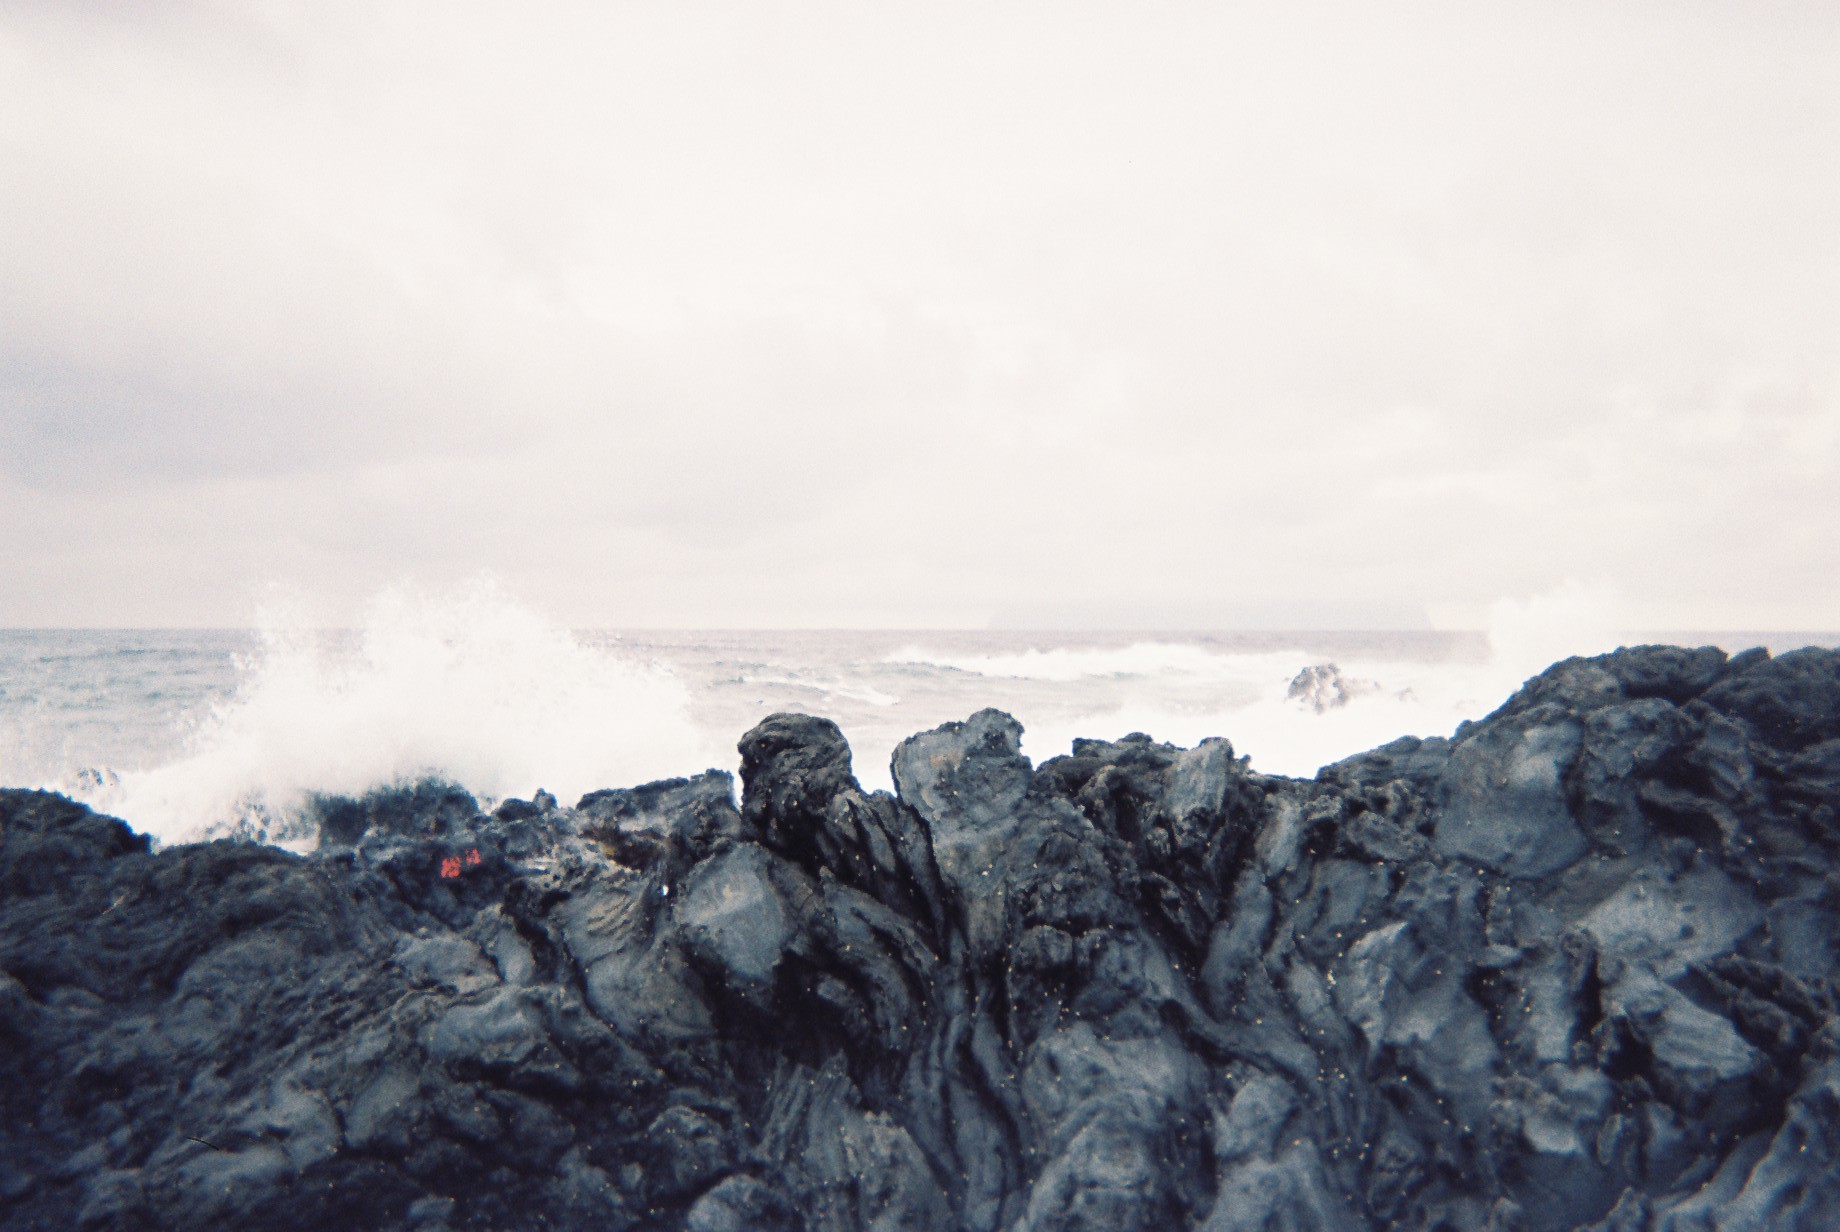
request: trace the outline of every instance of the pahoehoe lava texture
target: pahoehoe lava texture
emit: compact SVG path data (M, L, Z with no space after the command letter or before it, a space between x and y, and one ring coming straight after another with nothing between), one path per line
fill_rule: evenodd
M1833 985L1840 906L1840 653L1744 654L1648 647L1558 664L1454 739L1404 739L1298 780L1258 775L1220 739L1184 751L1135 735L1030 766L1013 719L992 710L911 738L894 754L895 795L861 791L837 727L817 717L773 715L742 739L742 792L723 773L592 794L570 809L543 795L482 815L468 794L437 783L320 804L321 846L310 856L230 840L154 851L127 827L53 794L0 792L0 1225L6 1228L987 1230L1832 1229L1840 1227L1840 1067Z

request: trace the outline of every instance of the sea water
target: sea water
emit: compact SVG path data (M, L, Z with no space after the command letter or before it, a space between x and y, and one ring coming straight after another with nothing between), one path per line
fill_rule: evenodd
M1626 639L1574 623L1544 628L1525 611L1499 611L1495 628L1478 632L572 631L487 587L456 595L385 594L353 629L323 630L279 623L248 630L0 630L0 785L61 789L169 843L231 833L301 839L301 803L314 793L354 793L427 775L445 776L490 801L547 789L567 802L590 790L737 766L736 739L767 714L793 710L833 718L851 741L856 773L868 788L888 788L890 753L904 737L990 706L1009 711L1024 724L1024 752L1038 762L1068 751L1074 737L1116 738L1138 730L1183 746L1220 735L1264 773L1299 775L1402 735L1440 736L1500 705L1523 679L1565 654L1603 651ZM1834 634L1669 636L1728 648L1840 643Z

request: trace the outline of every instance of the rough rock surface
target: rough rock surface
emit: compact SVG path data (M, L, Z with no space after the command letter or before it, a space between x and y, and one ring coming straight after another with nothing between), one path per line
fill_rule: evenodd
M1643 648L1558 664L1453 739L1401 740L1300 781L1259 775L1218 739L1184 751L1135 735L1030 766L1011 718L990 710L910 739L893 757L898 796L860 790L840 732L825 719L776 714L743 738L740 802L724 773L594 794L568 809L545 795L482 815L466 793L437 783L320 805L320 848L310 856L230 841L154 850L125 826L52 794L0 792L0 1227L11 1229L565 1229L1327 1232L1354 1229L1638 1232L1840 1228L1840 1040L1833 986L1840 915L1840 655Z

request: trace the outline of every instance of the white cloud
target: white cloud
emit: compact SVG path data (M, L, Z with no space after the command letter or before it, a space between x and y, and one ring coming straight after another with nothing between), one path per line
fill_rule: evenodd
M1523 15L1464 6L1305 6L1260 19L1205 7L670 6L271 3L87 10L15 5L0 24L0 622L237 622L263 579L356 595L401 574L439 581L491 567L576 623L961 623L983 619L1372 620L1467 609L1576 580L1619 593L1638 622L1833 624L1840 591L1835 545L1840 259L1830 240L1840 199L1831 14L1554 6Z

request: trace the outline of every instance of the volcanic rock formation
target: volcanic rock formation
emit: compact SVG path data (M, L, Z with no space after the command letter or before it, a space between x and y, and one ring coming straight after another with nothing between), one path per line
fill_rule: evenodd
M893 756L895 795L861 791L838 728L821 718L776 714L743 738L739 803L726 773L481 811L465 791L435 783L318 804L320 845L310 856L231 840L164 849L58 795L0 792L0 1228L290 1229L294 1228L1099 1231L1818 1229L1840 1228L1840 1037L1833 992L1840 907L1840 653L1742 654L1650 647L1560 663L1451 739L1403 739L1299 781L1256 774L1222 739L1181 750L1135 734L1030 766L1013 719L992 710L911 738Z

